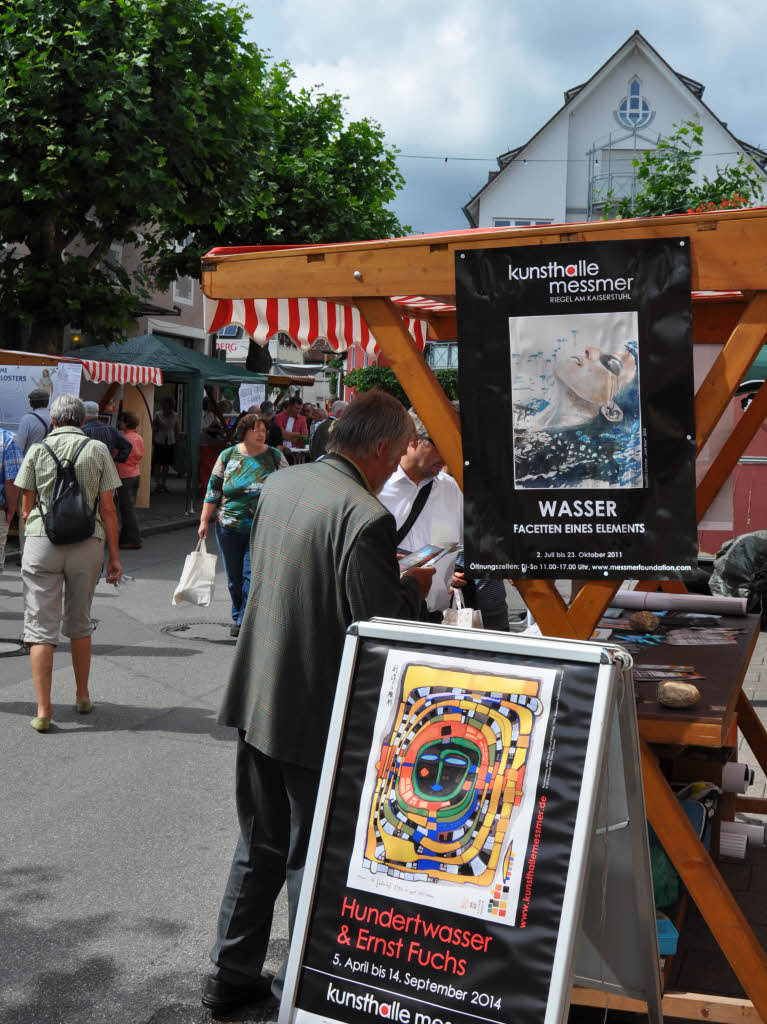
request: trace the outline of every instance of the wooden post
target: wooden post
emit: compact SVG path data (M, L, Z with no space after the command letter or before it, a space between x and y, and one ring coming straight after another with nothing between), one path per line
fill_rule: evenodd
M750 748L763 770L767 772L767 731L747 696L741 691L736 706L739 728Z
M426 363L392 302L386 298L361 298L355 300L360 312L426 428L438 444L440 453L459 486L463 489L463 461L459 417Z
M767 338L767 292L756 292L741 316L739 321L697 392L695 400L696 437L698 453L702 450L726 408L737 387Z
M697 487L697 517L700 522L721 488L727 480L761 425L767 416L767 384L763 384L754 397L748 408L733 430ZM767 334L767 323L764 330Z
M699 839L663 776L656 758L646 743L640 740L643 779L648 817L668 856L679 873L717 942L746 992L763 1020L767 1021L767 957L729 889Z

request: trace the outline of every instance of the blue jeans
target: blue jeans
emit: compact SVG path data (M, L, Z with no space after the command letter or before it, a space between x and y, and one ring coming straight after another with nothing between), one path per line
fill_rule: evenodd
M231 530L216 523L216 537L227 579L228 588L232 602L232 617L235 625L241 625L245 610L249 591L251 570L249 545L250 541L250 534Z

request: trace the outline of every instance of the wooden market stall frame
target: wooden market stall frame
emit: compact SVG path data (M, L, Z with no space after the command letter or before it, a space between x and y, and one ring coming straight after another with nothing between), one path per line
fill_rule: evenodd
M455 255L458 250L584 242L676 237L689 237L693 291L738 292L739 303L712 304L711 322L694 325L711 341L726 342L695 395L696 447L699 455L767 337L767 208L726 212L510 229L477 229L377 241L248 251L217 250L202 259L202 288L208 299L277 298L319 298L357 307L459 484L463 481L463 461L459 419L407 329L392 296L415 294L446 303L455 302ZM726 999L688 993L666 993L664 1012L689 1019L719 1021L767 1020L767 955L676 800L649 745L642 740L641 755L648 818L750 1000ZM621 583L618 579L588 581L568 607L551 580L516 579L515 583L545 636L588 639ZM697 514L699 522L767 415L767 383L763 385L697 487ZM763 768L767 771L767 734L747 697L741 693L737 707L739 727ZM435 338L457 337L455 319L431 317ZM575 989L572 1001L605 1006L605 994ZM644 585L684 591L683 584L658 581ZM620 1008L613 995L609 1006ZM755 803L750 809L766 811Z

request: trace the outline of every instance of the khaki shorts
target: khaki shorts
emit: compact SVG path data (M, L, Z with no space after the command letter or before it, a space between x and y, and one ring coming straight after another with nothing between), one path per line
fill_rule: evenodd
M71 639L79 639L90 635L92 631L90 614L94 591L100 577L104 558L104 540L92 538L73 544L53 545L46 536L26 536L22 557L22 575L24 590L24 642L28 644L44 643L55 645L59 643L63 593L63 634Z

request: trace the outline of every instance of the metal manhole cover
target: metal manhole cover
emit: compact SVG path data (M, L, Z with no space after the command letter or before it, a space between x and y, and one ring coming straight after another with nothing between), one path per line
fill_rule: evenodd
M22 656L28 654L28 649L22 640L18 639L13 640L9 639L0 638L0 658L6 657Z
M229 635L229 631L232 625L231 621L227 622L199 620L171 624L161 627L161 632L179 639L231 645L235 643L235 638Z

